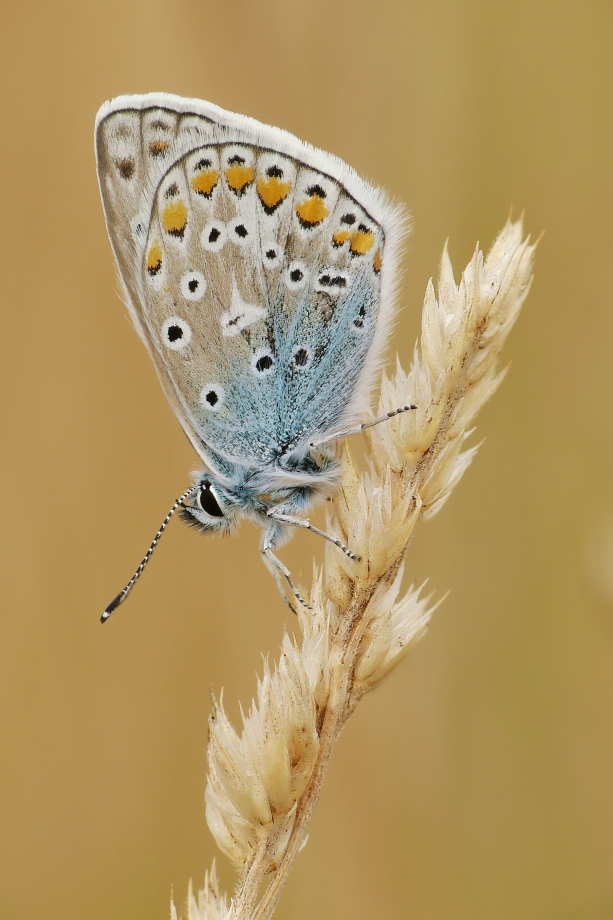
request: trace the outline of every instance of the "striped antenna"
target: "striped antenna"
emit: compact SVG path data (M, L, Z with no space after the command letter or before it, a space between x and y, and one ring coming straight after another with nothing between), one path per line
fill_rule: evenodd
M150 546L131 579L123 589L111 602L104 611L100 619L101 623L105 623L110 616L125 599L145 567L171 518L187 497L196 492L201 488L200 484L188 488L180 498L176 499L172 507L166 516L155 536Z
M365 429L375 426L407 411L415 410L419 407L415 404L410 404L398 408L368 422L360 424L354 427L344 429L336 432L326 437L314 442L310 442L309 447L316 448L321 445L337 439L359 433Z

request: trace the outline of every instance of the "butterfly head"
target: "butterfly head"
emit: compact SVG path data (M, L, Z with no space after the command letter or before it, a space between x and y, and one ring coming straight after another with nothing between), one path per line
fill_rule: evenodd
M181 518L203 532L210 534L229 535L235 531L241 518L246 517L257 523L264 524L269 523L269 514L273 509L282 507L285 512L293 513L306 511L313 502L331 493L337 483L339 472L339 465L333 456L320 456L317 463L309 454L306 460L304 455L300 464L295 459L287 466L273 464L254 469L240 466L229 466L226 474L207 470L199 475L198 487L181 508Z
M240 507L230 489L219 482L207 472L200 480L198 489L182 507L180 513L182 519L202 532L217 535L230 535L236 528L238 522L237 517Z

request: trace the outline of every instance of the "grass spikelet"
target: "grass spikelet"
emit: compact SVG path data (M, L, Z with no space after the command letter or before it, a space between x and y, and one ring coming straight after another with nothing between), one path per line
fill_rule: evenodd
M328 527L362 558L356 563L327 543L323 570L315 572L311 595L311 610L298 609L299 637L284 637L279 663L271 669L266 662L240 736L232 727L220 702L214 701L210 719L209 774L206 796L208 821L217 842L239 871L237 888L230 903L220 894L214 866L197 900L189 888L187 920L269 920L297 855L305 842L309 818L317 801L329 759L343 727L359 700L392 670L424 632L435 607L420 588L410 587L400 599L403 561L417 522L438 512L473 460L477 449L466 445L476 415L500 384L505 372L498 365L503 344L529 291L534 248L524 236L521 222L507 223L486 258L478 248L457 284L447 251L443 252L437 289L429 283L423 305L421 339L408 374L398 363L394 375L382 379L378 416L412 402L419 407L364 431L369 449L369 470L361 472L344 442L339 449L344 471Z
M286 640L279 662L272 672L267 662L257 688L257 697L244 721L243 733L239 736L227 718L222 703L214 700L209 723L209 775L206 793L207 819L218 844L238 869L245 871L257 860L260 871L267 872L274 868L284 851L284 846L291 831L295 807L308 781L318 754L319 742L315 721L316 706L312 687L305 671L302 658L295 644Z

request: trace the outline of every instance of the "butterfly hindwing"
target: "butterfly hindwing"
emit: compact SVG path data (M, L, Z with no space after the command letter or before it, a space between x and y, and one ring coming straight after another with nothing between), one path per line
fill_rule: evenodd
M349 421L364 404L363 400L389 311L382 288L384 253L386 266L398 239L398 214L341 162L281 132L202 103L159 97L125 97L103 107L98 121L97 144L100 181L109 230L132 316L153 357L168 398L197 450L210 462L210 451L246 464L266 464Z

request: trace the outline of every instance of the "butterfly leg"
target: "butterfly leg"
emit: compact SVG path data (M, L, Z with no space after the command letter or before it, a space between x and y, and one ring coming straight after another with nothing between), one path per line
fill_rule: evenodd
M317 441L312 442L308 445L312 448L317 448L321 445L337 439L359 433L365 429L375 426L409 410L414 410L418 408L416 404L410 404L396 409L387 413L387 414L365 423L349 428L344 429L330 435Z
M279 572L266 553L262 552L263 561L269 571L273 576L277 585L278 590L285 603L295 616L297 613L296 609L290 601L285 590L283 581Z
M270 544L275 531L271 528L265 535L261 547L261 551L265 565L274 577L280 592L282 596L294 614L297 613L288 599L286 594L281 576L283 575L291 592L301 605L310 610L311 608L298 591L292 581L289 569L273 554Z
M349 558L355 561L360 561L360 557L352 553L344 543L335 537L310 524L308 520L299 519L278 512L273 509L267 513L271 519L287 524L303 528L308 530L323 537L343 551Z

